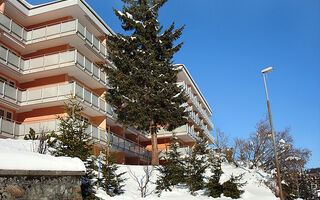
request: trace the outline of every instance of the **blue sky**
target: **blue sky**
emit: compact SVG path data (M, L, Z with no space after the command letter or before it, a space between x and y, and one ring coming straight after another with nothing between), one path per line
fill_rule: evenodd
M238 137L245 138L254 131L255 124L267 114L266 100L261 70L266 67L273 66L276 70L269 74L267 78L272 113L276 132L289 126L297 147L310 149L313 155L307 167L320 167L320 28L320 0L236 0L170 0L160 11L160 21L166 28L174 20L178 28L185 23L187 25L180 40L186 43L175 57L175 63L182 63L186 65L213 110L212 120L217 128L219 128L231 137ZM123 3L119 0L99 1L95 0L86 0L89 4L106 22L115 32L122 32L119 21L114 15L112 8L120 9ZM33 4L43 3L48 1L28 0Z

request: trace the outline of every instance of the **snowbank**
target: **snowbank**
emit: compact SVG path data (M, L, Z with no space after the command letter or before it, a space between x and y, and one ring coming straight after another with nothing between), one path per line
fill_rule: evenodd
M35 152L37 146L36 141L26 140L1 139L0 139L0 169L11 170L47 170L52 171L50 170L59 171L85 171L85 167L83 163L79 158L61 157L55 157L50 155L46 155L40 154Z
M224 173L221 178L221 182L224 182L228 180L232 174L237 175L244 173L242 182L248 182L242 189L246 191L242 195L242 200L276 200L279 198L276 198L270 189L265 186L262 182L266 179L267 175L259 171L251 170L243 168L237 168L227 163L222 163L222 169ZM188 189L181 187L175 187L172 192L167 192L163 191L160 197L153 193L145 198L140 198L140 193L138 190L137 184L128 173L123 176L127 178L124 189L125 189L125 193L122 195L113 197L112 200L134 200L138 199L145 200L206 200L229 200L232 198L221 196L221 198L214 198L206 196L203 191L198 191L198 195L194 196L190 195ZM142 177L144 173L143 170L143 166L134 166L120 165L119 172L127 172L130 170L138 176ZM156 186L154 183L157 178L157 171L155 170L151 178L152 182L149 187L150 188L150 192L154 190ZM104 199L111 199L102 190L98 190L98 196Z

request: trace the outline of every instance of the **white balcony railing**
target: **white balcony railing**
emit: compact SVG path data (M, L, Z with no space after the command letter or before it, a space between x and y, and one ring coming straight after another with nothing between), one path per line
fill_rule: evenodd
M52 131L59 131L59 120L54 119L43 121L24 123L22 124L11 121L6 120L0 117L0 135L4 135L8 137L17 138L21 138L25 136L25 135L29 133L30 128L34 129L36 133L42 133L40 132L48 133ZM151 156L149 151L148 151L142 146L129 140L118 137L114 133L110 133L110 141L113 146L135 154L148 160ZM87 129L87 133L90 133L95 142L103 145L107 145L108 137L108 133L104 130L96 127L90 124Z
M212 122L209 118L207 114L202 107L196 97L195 97L190 89L185 82L181 81L183 82L179 82L178 85L182 86L188 96L192 102L192 103L201 115L203 117L210 128L213 129L214 127Z
M1 117L0 118L0 131L1 135L4 135L8 137L13 137L13 138L17 136L19 133L19 125L15 122L10 120L6 120Z
M11 86L7 84L8 83L0 80L0 98L1 98L8 101L13 103L18 104L18 103L21 98L21 91L18 90L18 89Z
M81 70L85 72L96 80L105 85L107 84L107 75L96 65L81 54L76 50L72 50L43 55L31 58L25 59L17 55L5 47L0 44L0 60L7 64L10 67L16 71L20 72L22 74L27 74L31 73L38 72L60 68L67 67L71 65L75 65Z
M83 86L75 82L57 85L25 91L21 91L7 84L6 82L0 81L0 98L11 102L16 104L20 106L30 105L42 103L46 103L55 101L66 100L71 97L75 97L79 100L93 109L100 112L104 115L107 113L112 116L116 117L114 112L114 108L103 99L97 96L89 90Z
M57 38L74 34L78 34L85 42L99 54L106 59L109 57L106 46L100 42L100 40L95 37L91 32L87 30L87 28L79 23L77 19L62 22L54 24L50 24L42 27L38 27L33 29L28 30L14 22L13 20L6 16L0 13L0 24L4 31L5 31L20 41L27 45L51 39Z

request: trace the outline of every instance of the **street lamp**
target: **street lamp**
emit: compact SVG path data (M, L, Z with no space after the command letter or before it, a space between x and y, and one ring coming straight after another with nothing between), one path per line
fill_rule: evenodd
M273 140L274 152L275 161L277 172L277 179L279 188L280 198L282 200L284 200L282 188L281 181L280 170L277 153L277 148L275 139L275 135L273 125L271 112L269 99L268 95L266 82L265 73L268 73L273 71L273 68L271 67L267 67L269 68L266 68L261 71L263 75L265 89L267 101L268 111L269 117L269 121L271 128L272 136Z

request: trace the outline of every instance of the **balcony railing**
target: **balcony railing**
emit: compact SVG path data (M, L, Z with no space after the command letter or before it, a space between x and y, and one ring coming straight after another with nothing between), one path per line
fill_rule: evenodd
M200 124L200 120L196 114L197 113L193 112L192 107L191 109L188 105L187 110L188 113L189 111L189 117L193 120L196 125L199 125Z
M117 117L113 111L113 107L100 97L97 96L89 90L83 86L75 82L57 85L36 89L24 91L21 91L7 84L6 82L0 81L0 98L11 102L21 106L37 104L42 103L52 102L54 101L65 100L71 97L75 97L82 102L89 106L95 110L100 112L105 115L107 113L112 116Z
M25 123L22 124L11 121L6 120L0 117L0 133L13 138L21 138L25 136L25 135L29 133L30 128L34 129L36 133L42 133L40 132L48 133L52 131L59 131L59 120L55 119L48 120L44 121ZM114 133L110 133L110 141L113 146L121 149L128 152L133 153L140 157L147 159L149 159L151 156L150 152L148 151L142 146L129 140L118 137ZM94 140L96 142L103 145L107 145L108 137L108 133L104 130L96 127L90 124L86 130L87 133L91 134L91 136Z
M1 117L0 118L0 131L1 135L4 135L8 137L13 137L13 138L18 136L19 132L19 124L18 124L15 122L10 120L6 120Z
M9 85L5 82L0 80L0 98L1 98L8 101L13 103L18 104L20 99L21 99L21 91L20 91L16 88L13 87Z
M27 45L47 40L69 35L77 33L88 45L92 47L95 51L106 59L109 57L106 46L100 42L100 40L95 37L91 32L87 30L87 28L79 23L77 19L72 20L68 21L64 21L59 23L46 25L46 26L36 28L28 30L14 22L13 20L6 16L0 13L0 24L4 30L20 41Z
M191 90L189 88L185 82L179 82L178 85L182 85L182 86L186 93L189 97L191 100L193 105L195 105L196 109L199 111L201 115L205 120L209 127L212 129L214 128L213 124L207 115L207 114L202 107L197 99L193 94Z
M76 50L72 50L54 53L52 54L47 54L40 56L32 58L24 59L3 46L0 44L0 59L13 69L23 74L38 72L60 68L67 67L71 65L75 65L76 66L98 81L104 85L108 84L107 83L107 77L105 73L96 65L81 54Z

